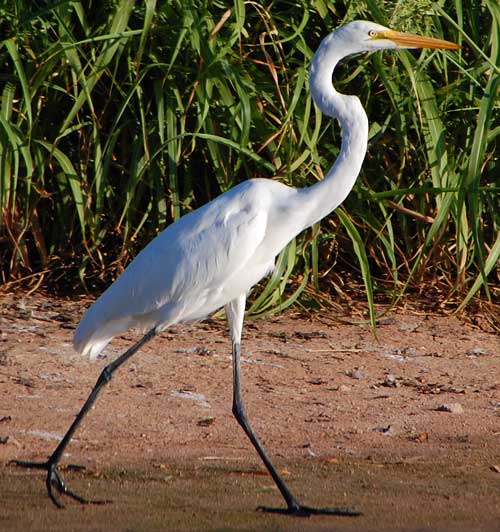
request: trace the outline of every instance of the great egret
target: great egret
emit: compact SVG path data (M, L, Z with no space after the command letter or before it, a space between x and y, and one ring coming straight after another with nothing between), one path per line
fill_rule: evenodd
M310 88L313 99L323 113L338 120L342 129L342 144L340 154L324 180L304 189L295 189L268 179L254 179L243 182L197 210L186 215L168 227L143 249L122 274L91 307L80 322L74 337L74 347L79 352L95 358L113 337L134 326L148 331L139 342L104 368L86 402L52 455L43 463L17 462L22 465L47 469L46 485L50 498L58 508L62 506L52 488L81 502L107 502L87 500L71 491L64 483L57 468L63 452L104 385L111 379L113 373L141 347L164 329L177 323L201 319L225 305L232 342L233 372L233 413L263 461L286 502L286 510L264 509L297 515L317 513L341 515L359 515L355 511L345 508L312 508L299 504L275 468L252 429L243 404L240 382L240 345L246 297L250 288L273 269L276 256L290 240L339 206L352 189L366 153L368 134L368 119L357 96L339 94L333 87L332 77L336 64L346 56L362 52L385 49L425 48L458 49L458 45L447 41L397 32L372 22L356 21L340 27L325 38L314 55L310 69Z

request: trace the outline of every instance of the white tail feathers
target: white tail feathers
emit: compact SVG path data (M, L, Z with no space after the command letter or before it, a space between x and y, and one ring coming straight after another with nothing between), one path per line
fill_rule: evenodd
M124 332L132 326L130 318L123 318L106 322L107 321L97 319L98 312L95 311L95 303L84 316L77 328L74 335L73 342L73 346L75 350L85 356L89 356L90 359L95 359L99 354L113 338L115 336Z
M87 356L92 360L96 358L99 354L106 346L112 338L108 338L100 340L90 341L84 344L78 344L74 340L73 345L76 351L85 356Z

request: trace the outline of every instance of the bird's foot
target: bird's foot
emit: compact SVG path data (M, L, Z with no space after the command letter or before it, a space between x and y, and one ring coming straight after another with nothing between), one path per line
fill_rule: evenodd
M284 508L267 507L259 506L256 510L268 513L275 513L300 517L309 517L313 515L324 515L347 516L353 517L361 515L361 512L348 508L343 507L323 508L318 508L302 505L296 503Z
M48 469L48 461L42 462L35 461L15 460L11 460L8 464L26 468L49 470ZM86 468L86 466L79 464L65 464L59 468L63 470L74 471L84 471Z
M50 459L45 462L37 462L16 460L11 462L18 466L28 468L43 469L47 471L46 484L48 494L54 505L60 508L64 507L54 493L54 488L61 495L65 495L77 501L82 504L94 504L101 505L111 503L111 500L91 499L87 499L77 494L68 488L61 476L56 463L52 463ZM86 467L77 465L71 464L65 468L67 469L76 470L82 470Z

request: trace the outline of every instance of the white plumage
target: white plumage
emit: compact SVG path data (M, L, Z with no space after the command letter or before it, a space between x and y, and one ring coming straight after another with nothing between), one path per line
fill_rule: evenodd
M120 277L95 302L79 324L74 337L74 346L77 351L94 358L114 336L134 327L144 330L156 327L160 330L171 324L201 319L247 291L273 268L275 256L290 238L287 232L276 230L290 214L298 195L297 191L280 183L263 179L255 179L244 182L168 227L137 255Z
M344 56L364 51L390 48L423 47L457 49L457 45L445 41L394 32L376 24L358 21L345 25L325 38L313 58L310 73L310 86L313 99L323 112L339 121L343 133L341 150L336 162L323 180L308 188L297 190L274 181L262 179L246 181L168 227L140 252L123 273L90 308L81 321L74 336L75 350L94 358L112 338L133 326L148 331L144 337L104 368L87 400L63 438L47 462L22 464L47 469L47 491L54 504L62 507L52 488L82 503L107 501L90 501L69 490L60 475L57 465L74 433L115 371L161 330L176 323L201 319L225 305L231 333L233 362L233 412L275 482L287 505L282 512L302 516L311 514L358 515L356 511L345 508L311 508L298 503L272 463L250 425L241 396L240 371L240 346L246 295L249 289L273 268L276 255L296 235L334 210L347 197L355 182L367 149L368 121L358 97L339 94L332 86L332 77L335 66Z

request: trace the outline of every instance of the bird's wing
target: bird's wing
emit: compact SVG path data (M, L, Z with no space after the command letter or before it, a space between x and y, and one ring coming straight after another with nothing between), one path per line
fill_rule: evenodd
M240 209L237 204L232 211L227 204L224 212L214 216L209 216L200 224L174 224L171 231L167 231L161 235L152 243L151 248L147 247L130 270L128 286L134 291L134 298L140 302L137 308L141 314L149 313L165 305L179 302L198 301L211 297L215 298L217 292L227 285L234 276L244 272L256 250L264 238L267 224L267 216L264 211L251 206Z
M74 345L79 352L87 352L91 343L104 345L114 336L134 326L145 328L167 322L171 323L196 318L190 316L198 308L199 317L206 315L248 289L264 275L265 271L255 280L247 270L255 270L251 259L265 237L267 224L267 211L262 204L262 198L254 198L244 189L245 194L227 193L168 227L140 252L123 273L102 295L89 310L82 320L75 334Z

